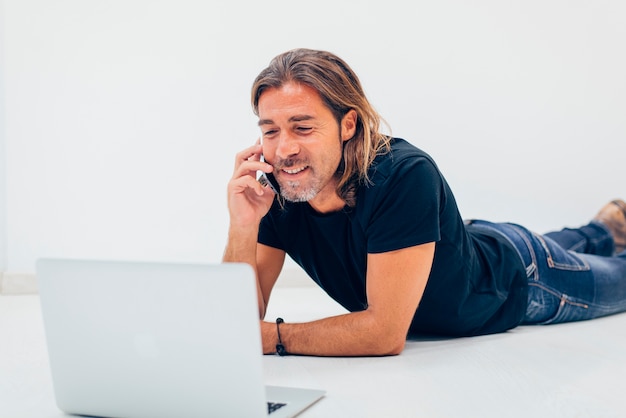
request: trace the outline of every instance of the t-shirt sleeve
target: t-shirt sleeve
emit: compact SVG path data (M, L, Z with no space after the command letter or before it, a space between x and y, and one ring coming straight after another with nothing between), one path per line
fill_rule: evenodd
M279 249L285 250L285 245L280 238L277 231L275 221L275 216L280 216L281 210L277 199L275 198L273 205L269 212L263 217L259 226L258 243Z
M366 234L368 238L367 249L368 253L377 253L395 250L426 243L439 241L441 237L439 219L440 210L443 206L443 180L439 171L433 162L426 157L406 159L396 162L388 177L384 178L380 184L374 186L377 190L370 204L370 214L366 227Z

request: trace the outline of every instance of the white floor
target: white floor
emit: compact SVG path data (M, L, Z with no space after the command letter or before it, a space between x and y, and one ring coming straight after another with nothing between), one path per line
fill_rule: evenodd
M410 341L401 356L381 358L328 358L263 356L268 384L305 386L325 389L328 395L302 414L303 418L326 417L626 417L626 314L587 322L539 327L521 327L504 334L471 338ZM0 295L0 417L46 418L64 416L55 406L37 295ZM294 323L344 311L313 287L280 287L275 290L268 318L280 316Z

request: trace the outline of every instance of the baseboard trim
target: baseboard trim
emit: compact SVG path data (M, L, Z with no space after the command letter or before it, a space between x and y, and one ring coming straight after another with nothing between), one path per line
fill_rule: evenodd
M0 273L0 294L7 295L32 294L38 293L37 281L35 274L9 273Z

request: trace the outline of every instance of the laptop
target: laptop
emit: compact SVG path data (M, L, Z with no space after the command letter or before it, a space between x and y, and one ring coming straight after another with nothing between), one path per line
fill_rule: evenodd
M55 396L58 407L65 413L109 417L204 417L293 417L323 397L326 392L316 389L264 386L262 352L254 271L248 264L232 263L203 265L197 264L55 259L38 259L36 266L43 319ZM281 405L270 415L268 409Z

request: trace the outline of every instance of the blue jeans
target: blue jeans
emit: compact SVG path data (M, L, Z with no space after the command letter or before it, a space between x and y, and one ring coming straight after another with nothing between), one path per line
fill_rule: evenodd
M525 266L529 284L527 312L522 324L546 324L585 320L626 311L626 251L615 255L613 238L604 225L594 222L577 229L566 228L560 231L541 235L532 232L521 226L510 223L495 223L479 220L471 220L471 225L475 228L483 228L498 232L509 240L517 250Z

